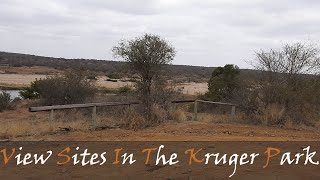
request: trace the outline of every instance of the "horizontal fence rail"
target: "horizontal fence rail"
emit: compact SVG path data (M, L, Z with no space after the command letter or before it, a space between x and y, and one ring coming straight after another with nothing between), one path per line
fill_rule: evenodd
M234 106L238 106L238 105L230 103L217 102L202 100L197 100L195 101L205 103L216 104L221 105Z
M135 101L131 102L124 102L126 103L120 102L114 102L96 103L77 104L63 105L44 106L36 107L31 107L29 108L29 112L37 112L42 111L59 110L68 109L83 108L87 108L97 106L95 107L110 106L119 106L128 105L139 104L139 101ZM187 103L194 102L197 100L179 100L175 101L170 102L172 103Z
M70 109L79 108L99 107L108 106L121 106L126 105L139 104L139 102L138 101L134 101L132 102L125 102L127 103L119 102L113 102L99 103L95 103L79 104L61 105L48 106L34 107L30 107L29 110L31 112L45 111L56 110Z
M50 121L53 121L54 117L54 110L75 109L78 108L92 108L92 117L91 115L92 121L92 126L95 130L96 126L97 111L97 107L116 106L129 106L130 109L130 106L135 104L139 104L139 102L137 101L133 101L131 102L114 102L96 103L79 104L61 105L48 106L34 107L30 107L29 110L30 112L49 111L50 111L49 118Z
M197 120L198 108L198 103L206 103L213 104L222 105L231 106L231 120L234 120L235 118L235 114L236 106L238 106L238 105L230 103L217 102L202 100L195 100L194 105L194 120Z
M48 106L34 107L30 107L29 110L30 112L49 111L50 111L49 118L52 121L54 118L54 110L74 109L79 108L92 108L92 125L94 128L96 127L97 107L114 106L127 106L130 108L131 105L141 104L140 103L139 101L134 101L130 102L114 102L94 103L79 104L59 105ZM233 120L235 116L235 109L238 105L230 103L216 102L204 100L174 100L176 101L171 101L172 105L173 103L172 110L175 111L176 105L174 104L185 103L194 103L194 114L193 119L197 121L198 107L198 103L205 103L221 105L231 106L231 116Z
M195 100L176 100L174 101L170 102L172 103L189 103L197 101Z

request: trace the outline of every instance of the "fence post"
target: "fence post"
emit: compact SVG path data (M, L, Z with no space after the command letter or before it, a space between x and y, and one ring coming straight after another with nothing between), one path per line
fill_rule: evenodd
M52 108L50 112L49 119L51 121L53 121L54 117L54 110Z
M176 103L171 103L171 111L174 112L175 112L176 108Z
M128 104L128 109L130 113L131 111L131 104Z
M235 120L235 114L236 106L232 106L231 113L231 119L234 120Z
M197 121L197 114L198 104L197 99L194 103L194 121Z
M94 106L93 105L92 114L92 127L95 128L96 126L96 108L98 107Z

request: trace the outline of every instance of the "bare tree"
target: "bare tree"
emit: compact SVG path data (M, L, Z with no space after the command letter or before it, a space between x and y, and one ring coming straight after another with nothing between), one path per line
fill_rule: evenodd
M277 73L284 73L289 75L300 74L316 74L320 72L319 49L312 45L308 45L300 43L296 43L292 45L286 43L281 50L271 50L268 52L263 51L256 53L256 60L253 65L255 67L260 70L265 71Z
M122 40L119 44L112 49L115 57L119 57L123 58L127 62L128 62L132 70L139 75L140 80L137 85L139 91L141 95L141 99L143 104L145 108L145 114L147 115L147 119L150 120L150 115L152 103L152 86L157 77L159 76L163 65L168 64L172 61L176 53L174 48L166 41L162 39L157 35L145 34L144 36L136 38L132 40Z
M309 94L318 90L314 89L318 81L320 70L320 66L319 49L314 45L295 43L294 45L286 44L279 50L271 50L268 52L262 50L256 54L256 59L253 64L255 68L262 71L261 81L258 85L261 91L262 99L266 106L273 103L282 104L289 110L298 112L304 110L303 106L311 103L310 98L316 98Z

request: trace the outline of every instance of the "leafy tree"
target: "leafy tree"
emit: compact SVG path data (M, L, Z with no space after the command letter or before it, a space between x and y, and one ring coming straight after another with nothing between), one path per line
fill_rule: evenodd
M174 48L166 41L162 39L157 35L145 34L144 36L135 38L132 40L124 40L119 43L119 45L113 48L113 52L115 57L121 57L124 61L128 62L132 70L139 76L139 80L137 83L137 89L140 94L140 98L144 107L144 112L148 121L151 119L152 96L154 86L156 81L160 75L164 64L169 64L174 58L176 53Z
M237 81L240 74L240 72L239 68L235 65L228 64L223 67L217 67L212 73L212 75L208 83L208 93L205 95L211 99L217 101L226 100L230 100L235 90L238 86L238 82Z

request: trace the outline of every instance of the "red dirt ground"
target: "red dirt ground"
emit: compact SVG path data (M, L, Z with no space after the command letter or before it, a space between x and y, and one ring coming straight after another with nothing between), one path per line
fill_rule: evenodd
M272 127L265 127L249 125L235 124L216 124L201 122L193 122L174 123L166 123L157 127L152 127L137 131L120 129L120 128L97 131L91 131L83 132L81 131L65 133L59 133L37 137L22 137L16 139L18 140L34 140L57 141L63 140L64 141L139 141L316 141L320 139L320 135L317 131L295 130L284 129Z

